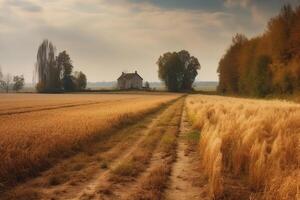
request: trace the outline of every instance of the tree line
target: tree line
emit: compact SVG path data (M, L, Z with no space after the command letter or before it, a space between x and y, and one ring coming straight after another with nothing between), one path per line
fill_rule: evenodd
M294 8L288 4L282 7L280 14L270 20L268 24L267 29L261 36L248 39L244 34L238 34L234 36L231 45L219 63L218 71L219 75L219 81L218 92L225 94L235 94L257 96L265 96L271 94L291 94L300 89L300 7Z
M25 84L25 80L23 75L19 75L13 76L10 74L9 73L5 74L2 71L0 67L0 89L8 93L11 89L17 92L23 88Z
M36 72L38 76L38 82L36 88L38 92L54 92L69 91L67 92L74 91L80 91L85 89L87 84L87 80L86 76L83 72L79 71L72 72L74 67L71 59L69 55L66 51L60 52L56 57L56 49L54 45L48 40L44 40L38 49L37 56L36 68Z

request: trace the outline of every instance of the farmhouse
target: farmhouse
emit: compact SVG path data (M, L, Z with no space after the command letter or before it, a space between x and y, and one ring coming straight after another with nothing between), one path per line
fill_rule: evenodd
M123 90L126 89L142 89L143 85L143 79L135 70L135 73L126 73L122 72L122 75L118 78L117 83L118 81L118 88Z

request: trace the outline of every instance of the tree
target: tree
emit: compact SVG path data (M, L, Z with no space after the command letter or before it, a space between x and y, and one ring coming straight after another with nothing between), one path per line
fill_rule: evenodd
M7 92L5 93L8 93L11 86L12 77L9 73L5 75L1 74L3 73L1 71L0 88L1 88Z
M3 73L1 67L0 68L0 81L1 81L3 77Z
M81 72L74 76L72 73L73 69L72 61L70 57L66 51L62 51L58 56L56 56L55 49L54 45L50 42L48 40L44 40L42 44L39 47L37 55L36 72L38 75L38 82L36 86L38 92L57 92L62 91L63 88L66 91L74 91L78 89L83 90L86 86L86 76Z
M240 34L236 35L233 39L232 44L220 61L218 70L219 76L219 91L223 93L230 93L247 95L264 96L271 92L275 93L290 94L300 89L300 50L299 46L300 42L300 9L299 5L296 9L289 5L282 6L281 12L270 20L266 32L260 36L248 40L246 37Z
M69 55L68 55L66 51L64 51L60 53L59 54L56 59L57 61L57 63L58 67L62 69L63 76L70 76L72 73L73 67L72 62Z
M80 71L81 72L75 72L74 74L76 81L77 90L84 90L86 88L87 84L87 79L85 74L84 73Z
M183 50L178 53L181 61L184 65L185 68L184 73L184 77L182 86L182 90L190 90L192 89L192 85L195 80L195 79L198 74L197 70L201 69L200 68L200 64L197 58L190 56L189 52Z
M183 50L179 52L168 52L164 54L158 59L157 64L159 68L158 73L160 80L164 81L169 91L176 92L186 90L190 90L197 74L197 70L200 69L200 65L196 57L191 57L187 51Z
M13 79L14 84L13 85L13 90L17 91L16 92L20 90L24 87L24 76L22 75L20 76L14 76Z
M224 93L239 93L239 89L240 81L240 75L241 67L240 63L241 53L243 49L243 47L247 44L248 40L243 34L236 34L232 39L232 44L226 52L226 53L221 60L220 60L218 69L219 77L219 84L218 88L219 92Z
M3 73L1 67L0 69L0 88L3 88L3 83L4 85L3 80Z
M56 50L53 44L47 40L44 40L40 46L39 45L37 56L36 71L38 75L38 83L36 87L39 92L56 92L61 90L61 79L60 81L61 68L57 65L55 53Z
M176 92L180 91L181 90L184 76L184 67L177 53L175 52L173 53L167 53L160 57L157 63L159 67L159 78L164 81L169 91Z
M257 61L254 73L254 84L253 82L254 88L254 95L262 97L266 96L267 94L271 92L271 72L269 67L271 63L271 59L269 56L263 55L259 57Z
M62 81L63 87L65 91L73 91L77 88L76 87L74 80L74 77L72 77L73 66L70 57L67 53L68 52L64 51L60 53L59 54L56 59L58 67L62 70Z

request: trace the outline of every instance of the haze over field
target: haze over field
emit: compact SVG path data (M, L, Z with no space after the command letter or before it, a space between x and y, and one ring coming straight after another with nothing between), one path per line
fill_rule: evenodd
M265 1L251 0L213 0L209 1L199 0L190 0L186 1L176 0L88 0L84 1L74 0L62 1L54 0L50 1L34 0L0 0L0 64L4 72L15 74L24 74L26 82L31 82L38 45L46 38L50 39L57 47L57 51L68 50L75 65L78 70L84 71L91 82L102 81L115 81L122 71L131 71L138 70L145 80L152 81L157 81L157 67L155 63L160 55L167 51L178 51L186 48L190 53L198 58L202 66L198 80L205 81L216 81L218 77L216 71L220 59L230 43L231 37L237 32L242 32L249 36L254 36L264 31L268 19L276 14L284 3L296 4L297 0L284 1L280 0Z

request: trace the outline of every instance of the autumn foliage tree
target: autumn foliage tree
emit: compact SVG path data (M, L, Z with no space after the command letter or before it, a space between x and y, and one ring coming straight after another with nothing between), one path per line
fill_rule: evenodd
M300 7L292 8L289 4L282 7L280 14L270 20L266 31L261 36L249 39L241 34L234 35L232 44L220 61L218 70L219 76L219 84L218 89L220 93L228 93L244 95L263 96L274 93L285 94L293 93L300 90Z

